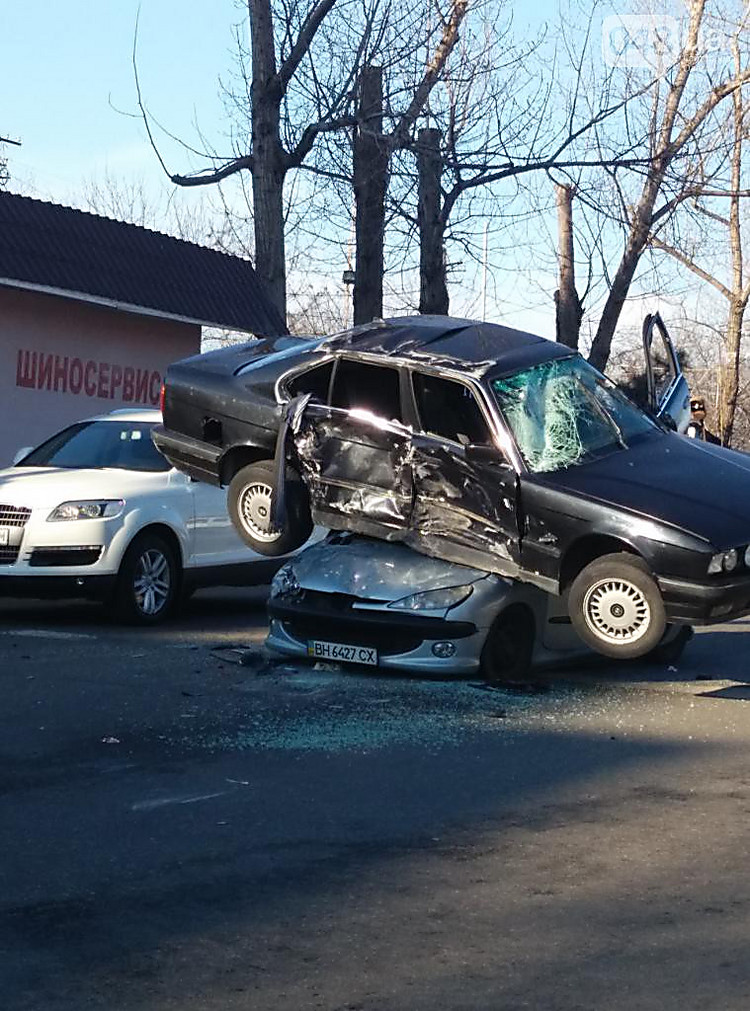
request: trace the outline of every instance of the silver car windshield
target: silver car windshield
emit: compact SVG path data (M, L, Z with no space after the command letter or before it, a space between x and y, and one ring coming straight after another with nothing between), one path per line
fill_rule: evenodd
M639 437L658 430L658 426L607 379L579 356L544 362L530 369L491 381L491 387L529 470L533 472L552 472L583 463L604 453L626 448Z
M151 431L154 426L151 422L113 421L90 421L78 423L58 433L33 451L18 464L24 467L43 467L77 469L83 468L90 469L113 468L137 471L154 472L170 470L170 465L155 447L151 439Z

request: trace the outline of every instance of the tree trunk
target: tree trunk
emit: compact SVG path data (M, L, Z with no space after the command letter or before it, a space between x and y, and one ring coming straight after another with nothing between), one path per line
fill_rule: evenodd
M575 286L575 274L572 206L574 187L570 185L555 184L558 216L558 238L559 288L555 294L556 316L556 340L575 350L578 348L583 309Z
M275 52L270 4L269 0L248 0L248 5L252 46L252 79L251 92L253 164L252 175L255 250L255 270L282 318L286 319L286 278L283 191L285 174L284 156L280 138L280 109L282 89L276 73Z
M354 296L354 321L355 325L381 317L383 312L384 226L389 145L382 132L383 118L383 97L382 68L367 66L359 77L358 125L354 141L354 179L356 254Z
M740 370L740 353L743 319L746 306L743 302L735 299L730 304L727 322L727 328L724 341L726 355L721 371L719 414L719 433L722 445L731 446L739 388Z
M446 280L446 271L441 212L441 186L442 164L440 150L441 132L437 129L421 129L418 136L417 158L418 172L418 220L420 239L420 296L419 311L423 314L447 314L449 310L449 299Z
M628 242L613 280L592 345L588 361L602 373L606 368L617 323L642 253L646 246L648 238L648 230L656 196L655 191L649 206L644 208L640 220L636 220L632 226Z

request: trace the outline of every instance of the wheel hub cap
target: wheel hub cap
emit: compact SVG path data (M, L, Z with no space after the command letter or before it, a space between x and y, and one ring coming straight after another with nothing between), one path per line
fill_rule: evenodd
M271 502L272 490L270 486L264 484L256 483L243 489L239 502L239 514L247 530L259 541L272 542L280 536L280 531L273 529L271 525Z
M171 584L171 576L168 561L161 551L154 548L143 553L138 563L134 584L134 589L136 602L141 611L147 615L156 615L164 606L169 596Z
M600 638L619 643L634 642L641 638L649 628L651 617L650 607L641 590L627 579L618 578L599 581L587 591L583 607L585 619L589 626Z

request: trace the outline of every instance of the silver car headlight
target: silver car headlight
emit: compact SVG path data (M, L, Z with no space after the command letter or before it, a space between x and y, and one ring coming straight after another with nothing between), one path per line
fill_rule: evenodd
M389 608L412 611L423 610L445 610L463 602L473 593L473 587L470 583L461 585L417 593L400 599L389 604Z
M272 580L270 590L270 596L273 598L295 597L301 593L301 587L293 567L291 564L286 564L276 572Z
M115 500L90 500L65 502L57 506L47 517L47 521L61 521L106 518L113 518L119 516L123 511L125 504L123 499Z
M736 569L739 562L739 554L738 550L733 548L713 555L709 563L708 570L708 574L715 574L723 572L731 573ZM748 555L750 552L750 547L745 552L745 563L748 564Z

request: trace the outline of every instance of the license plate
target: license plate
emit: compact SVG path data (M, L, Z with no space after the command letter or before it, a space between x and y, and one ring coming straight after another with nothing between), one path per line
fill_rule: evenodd
M307 648L308 656L320 659L348 662L366 665L378 665L378 659L377 650L373 648L320 641L309 641Z
M6 527L0 527L0 546L8 546L9 542L10 530Z

